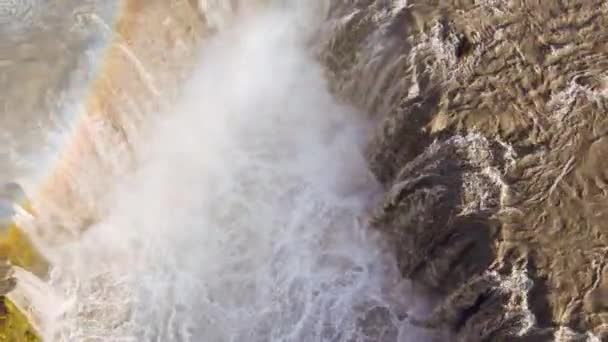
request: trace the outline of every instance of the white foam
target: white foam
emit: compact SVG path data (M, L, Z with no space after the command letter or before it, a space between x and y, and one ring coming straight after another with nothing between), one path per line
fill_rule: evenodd
M301 4L296 12L288 6L241 18L203 47L201 62L177 107L160 122L153 124L152 134L140 146L141 164L137 171L117 187L109 214L74 243L47 252L55 265L50 282L54 289L70 299L49 340L76 341L367 341L418 340L419 334L397 317L421 305L407 293L390 253L384 248L379 237L366 228L364 214L379 186L369 177L362 152L368 127L355 110L335 103L326 86L321 69L308 53L304 42L315 29L299 16L305 9Z
M51 333L55 322L60 316L63 310L63 300L48 283L44 282L31 273L17 266L13 266L11 276L17 280L16 287L9 292L7 296L27 318L31 326L43 335L47 335Z

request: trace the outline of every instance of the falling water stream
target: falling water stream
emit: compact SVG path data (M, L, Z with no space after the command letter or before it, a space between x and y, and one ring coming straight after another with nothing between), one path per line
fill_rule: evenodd
M195 69L174 106L151 119L135 148L138 162L134 170L118 179L105 199L107 211L78 238L61 244L40 245L54 265L47 283L47 319L42 334L51 341L419 341L425 332L410 325L404 317L425 308L401 278L392 255L378 235L366 226L367 213L382 190L370 175L362 152L371 125L358 110L336 102L329 92L321 66L315 60L310 47L316 33L315 22L320 17L311 4L268 6L225 24L219 32L204 43Z

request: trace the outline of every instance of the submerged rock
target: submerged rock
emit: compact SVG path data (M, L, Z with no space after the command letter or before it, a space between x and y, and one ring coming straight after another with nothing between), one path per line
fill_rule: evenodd
M50 267L48 260L39 252L24 230L16 221L17 212L14 210L18 207L24 211L31 213L27 199L21 187L15 183L6 183L0 190L0 210L4 211L0 215L0 341L39 341L38 326L35 325L40 321L29 313L35 309L26 309L14 301L10 296L23 291L19 287L18 278L15 274L15 267L19 267L20 273L31 272L31 277L46 277ZM45 297L50 294L41 294Z
M320 54L337 95L373 114L379 123L368 151L369 166L388 191L383 203L375 212L372 223L392 239L402 273L442 299L432 317L414 319L431 328L449 328L460 341L577 341L607 339L608 311L606 304L608 249L608 178L606 162L608 123L605 117L608 62L606 19L608 8L602 1L542 2L482 1L396 1L362 0L332 3Z
M28 270L40 277L44 277L47 273L50 267L48 262L37 249L26 232L16 219L18 215L17 208L28 215L34 214L33 210L30 205L29 201L20 185L13 182L9 182L0 187L0 262L8 261L12 265L18 266ZM8 292L0 290L0 296ZM4 267L0 265L0 270Z
M14 341L33 342L40 341L40 338L28 321L27 317L23 315L15 305L7 298L3 296L0 296L0 341Z

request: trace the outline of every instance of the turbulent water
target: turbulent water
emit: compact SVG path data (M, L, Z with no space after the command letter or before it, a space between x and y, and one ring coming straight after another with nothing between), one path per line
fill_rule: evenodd
M362 113L336 102L328 90L322 70L311 53L317 15L312 6L299 4L259 10L223 26L222 30L202 47L200 60L177 104L148 125L144 138L135 148L139 162L134 171L121 178L110 193L104 214L80 238L66 245L41 246L54 265L49 282L50 290L56 298L43 333L48 340L73 341L415 341L432 336L408 323L407 315L423 313L426 305L401 278L395 261L380 237L367 228L366 213L381 189L368 173L363 153L369 126Z
M598 341L608 338L607 309L608 287L605 154L607 150L605 73L608 7L599 0L544 2L433 0L275 0L55 0L0 0L0 174L9 185L0 189L0 253L25 269L0 265L0 293L24 313L46 341L408 341ZM47 260L33 260L23 231Z

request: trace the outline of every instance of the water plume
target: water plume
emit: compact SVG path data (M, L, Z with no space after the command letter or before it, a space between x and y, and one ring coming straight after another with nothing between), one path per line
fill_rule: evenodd
M55 266L48 281L56 293L65 299L63 315L55 321L47 333L49 340L176 341L418 341L424 334L407 323L406 316L424 309L424 305L400 277L395 261L379 235L367 229L366 212L381 189L368 172L363 152L369 125L355 109L337 103L327 89L322 68L315 62L308 45L315 31L313 6L285 4L250 11L231 21L202 47L200 62L175 107L150 124L137 148L138 167L115 184L101 220L90 227L78 240L44 250Z

